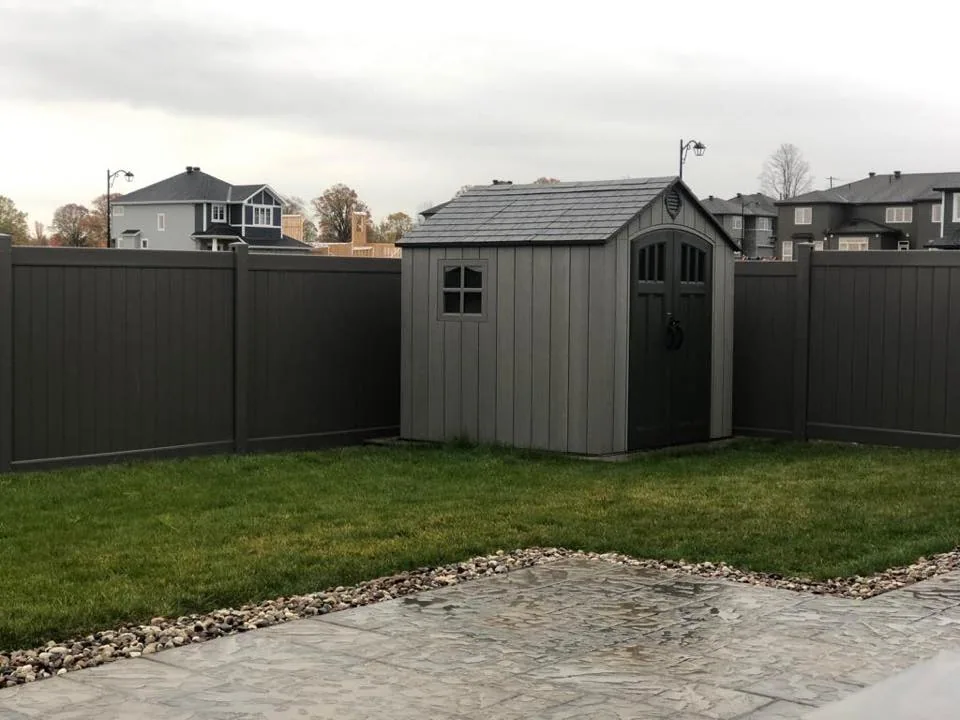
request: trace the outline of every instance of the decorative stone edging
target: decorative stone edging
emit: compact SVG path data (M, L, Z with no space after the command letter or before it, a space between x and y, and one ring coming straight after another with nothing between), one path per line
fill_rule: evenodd
M99 632L59 643L52 641L39 648L0 653L0 689L114 661L121 658L148 655L164 650L269 626L295 619L319 615L387 600L427 590L454 585L480 577L502 574L514 570L568 558L598 559L617 564L727 580L752 585L858 599L866 599L960 567L960 548L869 576L858 576L820 581L740 570L725 563L645 560L614 553L595 553L553 548L530 548L476 558L435 568L423 568L361 583L351 587L339 587L312 594L271 600L234 609L222 609L204 615L194 614L177 618L154 617L147 625L124 625L117 629Z

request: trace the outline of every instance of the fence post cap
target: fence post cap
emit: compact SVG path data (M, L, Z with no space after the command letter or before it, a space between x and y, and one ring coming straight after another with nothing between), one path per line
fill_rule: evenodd
M0 233L0 250L9 250L12 246L12 236L8 234Z

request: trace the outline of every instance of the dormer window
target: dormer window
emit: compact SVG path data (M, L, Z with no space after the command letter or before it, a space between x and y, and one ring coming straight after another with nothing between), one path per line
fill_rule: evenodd
M211 208L211 222L219 222L223 223L226 222L226 205L221 203L214 203Z
M273 226L273 208L269 206L255 206L253 209L253 218L252 225L259 226Z

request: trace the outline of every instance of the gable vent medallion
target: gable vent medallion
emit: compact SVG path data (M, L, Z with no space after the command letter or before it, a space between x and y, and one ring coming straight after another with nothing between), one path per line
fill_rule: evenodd
M682 200L678 191L674 188L667 193L664 198L664 204L667 211L671 218L675 220L679 213L682 205Z

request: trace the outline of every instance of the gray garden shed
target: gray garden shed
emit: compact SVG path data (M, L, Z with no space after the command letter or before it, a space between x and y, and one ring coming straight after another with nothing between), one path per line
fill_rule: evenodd
M735 244L678 177L521 185L504 183L475 187L425 214L425 221L402 239L402 287L401 435L408 439L435 441L462 439L579 454L599 455L727 437L732 434L732 359Z

